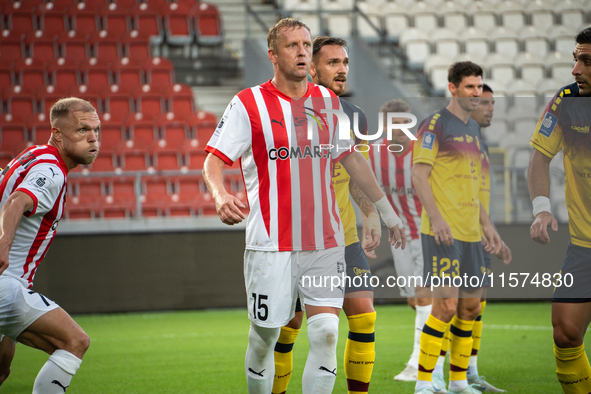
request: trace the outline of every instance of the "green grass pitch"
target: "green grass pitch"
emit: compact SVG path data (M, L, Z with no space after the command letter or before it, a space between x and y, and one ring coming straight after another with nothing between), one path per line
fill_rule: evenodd
M245 393L244 359L249 323L244 309L195 311L101 315L79 315L74 318L91 337L91 345L82 365L68 390L68 394L83 393ZM561 393L560 387L556 379L550 319L551 303L489 303L483 316L484 328L479 360L479 371L492 383L513 393ZM408 306L377 306L376 339L376 360L369 393L413 393L414 383L393 382L393 377L403 369L412 349L414 313ZM0 389L0 393L30 393L36 374L47 359L46 354L19 344L10 376ZM301 393L301 377L307 354L308 346L304 326L294 348L294 373L287 393ZM346 317L342 312L338 348L339 369L334 393L347 393L342 359L348 329Z

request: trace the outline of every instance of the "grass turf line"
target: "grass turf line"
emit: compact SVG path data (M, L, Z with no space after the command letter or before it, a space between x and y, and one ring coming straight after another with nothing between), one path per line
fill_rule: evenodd
M216 310L102 315L82 315L73 317L91 337L91 346L67 393L246 393L244 361L249 324L245 310ZM552 330L550 322L550 303L489 303L483 316L484 328L478 366L480 374L486 376L491 383L512 393L558 393L561 389L556 379L554 357L552 351ZM412 350L414 312L408 306L377 306L376 337L376 361L369 393L413 393L414 383L394 382L393 377L402 370ZM30 393L36 374L47 359L46 353L18 344L10 376L0 389L0 393ZM294 373L287 393L301 393L301 378L308 351L305 323L294 347ZM334 393L346 393L346 383L343 368L343 354L348 329L346 316L341 313L338 349L338 373Z

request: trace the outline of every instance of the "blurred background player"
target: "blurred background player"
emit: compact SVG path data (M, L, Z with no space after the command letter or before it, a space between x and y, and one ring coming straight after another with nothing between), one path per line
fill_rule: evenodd
M571 238L561 270L562 278L570 274L573 280L571 288L557 281L552 301L552 323L557 376L564 393L575 394L591 392L591 370L583 342L585 333L591 321L591 270L589 264L591 257L591 164L591 141L589 132L591 125L591 27L578 32L575 38L576 45L573 54L575 65L571 72L576 82L560 89L548 104L538 122L530 143L533 147L528 172L528 182L535 219L530 229L532 239L544 245L550 242L547 227L558 230L557 220L552 216L550 198L550 175L549 166L552 159L558 152L563 151L566 187L565 192Z
M456 62L448 70L448 88L452 97L449 105L424 120L419 127L413 157L413 182L423 207L421 222L421 232L426 284L430 285L430 276L475 277L482 278L481 270L484 265L480 226L489 242L488 249L497 253L500 249L500 239L479 200L481 156L479 126L470 117L470 112L477 108L482 89L482 68L471 62ZM444 333L450 327L450 394L481 393L467 383L466 373L472 346L472 329L480 308L481 289L464 282L461 288L447 285L433 288L432 310L423 329L420 341L419 371L415 391L422 394L442 391L432 385L432 374L440 354Z
M268 394L272 389L274 374L274 349L282 327L293 318L297 292L306 308L310 349L302 380L303 393L331 393L334 386L337 366L336 348L338 333L338 316L343 303L344 288L318 288L299 280L304 275L311 278L340 277L344 270L344 237L335 199L331 179L323 174L330 174L332 160L339 161L379 210L389 229L390 241L405 248L406 241L401 222L378 185L365 158L349 146L355 145L352 139L335 138L337 125L322 127L308 119L303 107L313 105L316 96L324 107L329 103L335 109L341 109L341 103L329 89L306 82L313 53L309 27L293 18L284 18L268 31L268 55L274 70L274 78L266 83L243 91L233 98L206 148L209 153L204 164L204 178L215 201L217 213L223 223L231 225L241 222L245 217L242 211L244 204L225 189L222 173L224 165L240 159L251 210L247 221L244 271L251 324L245 362L245 369L249 393ZM335 143L338 148L323 153L319 145ZM296 152L319 152L291 157L291 152ZM313 140L308 140L308 124L313 129ZM289 153L288 157L279 157L279 150Z
M423 277L423 260L420 233L419 232L422 207L412 181L412 163L414 143L401 129L395 129L392 133L392 137L390 141L385 137L374 142L370 154L371 163L377 180L402 220L409 238L406 249L402 250L392 248L392 252L397 275L402 278ZM406 297L408 303L416 312L413 350L405 369L393 379L399 381L416 381L418 370L418 362L420 350L420 335L431 310L431 302L430 289L426 287L413 286L411 281L407 281L407 286L400 288L401 296ZM411 113L411 108L404 100L394 99L383 104L380 110L384 117L384 125L387 125L387 113ZM408 122L409 118L393 118L391 122L399 124ZM403 149L386 149L391 144L399 144Z
M375 207L367 197L351 179L344 167L335 161L332 165L332 181L345 235L345 259L348 277L362 276L367 278L361 287L346 286L343 309L348 318L349 328L344 357L344 365L349 393L368 393L375 357L374 329L376 314L373 308L373 289L369 283L371 272L364 250L371 251L380 245L381 223ZM322 36L314 38L312 63L310 73L314 83L329 88L339 97L346 92L346 83L349 70L349 58L347 52L347 42L339 38ZM275 376L272 394L280 394L286 392L293 368L293 345L299 332L303 318L303 311L296 311L296 316L282 329L275 350ZM347 114L353 128L353 115L356 111L359 115L359 129L362 134L367 134L367 122L364 111L341 98L343 109ZM366 217L362 248L357 232L357 223L354 209L350 197L354 200ZM365 144L368 142L355 139L355 144Z
M487 142L483 136L482 129L490 126L494 111L494 104L493 91L487 84L483 84L483 92L480 98L477 109L471 112L470 117L476 121L481 129L480 141L482 154L480 201L488 215L490 211L490 173L489 152ZM499 389L487 382L484 376L479 376L477 365L477 356L481 343L481 338L483 326L482 317L486 304L486 287L482 289L481 307L480 312L474 324L472 335L473 340L472 351L467 372L467 379L470 384L477 384L476 388L484 392L506 392L505 390ZM512 258L510 250L504 242L502 242L501 250L496 256L506 264L510 263ZM484 264L488 276L491 271L491 253L488 251L484 251Z
M64 393L81 364L82 358L89 346L89 337L62 308L50 299L31 290L35 274L53 239L64 210L66 195L67 173L79 164L90 165L98 155L98 138L100 122L96 111L89 102L76 98L68 98L57 101L50 110L51 136L47 145L32 146L21 153L7 165L0 177L0 386L8 377L17 342L45 351L50 356L36 377L33 388L33 394L51 394Z

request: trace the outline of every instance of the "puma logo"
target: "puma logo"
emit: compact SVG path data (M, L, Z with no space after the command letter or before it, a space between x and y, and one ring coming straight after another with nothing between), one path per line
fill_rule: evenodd
M271 119L271 123L276 123L280 125L281 127L285 129L285 127L283 123L284 121L283 117L280 121L274 120L276 119Z
M260 372L256 372L252 369L249 366L249 372L250 372L261 377L263 377L263 372L266 370L264 369Z
M66 391L69 386L64 386L59 382L60 381L54 380L50 383L55 384L59 386L63 389L64 392L66 392Z
M52 173L52 179L57 175L50 166L50 170Z
M322 365L319 369L330 373L336 376L336 368L331 371L325 367L323 366Z

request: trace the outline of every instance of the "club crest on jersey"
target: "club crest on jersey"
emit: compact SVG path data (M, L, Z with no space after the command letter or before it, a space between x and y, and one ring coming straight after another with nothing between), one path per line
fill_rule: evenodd
M430 149L430 151L433 147L434 142L435 140L435 136L433 133L427 132L424 135L422 145L423 148Z
M556 116L548 112L546 112L546 113L540 127L539 132L542 135L549 138L551 135L558 121Z
M44 188L47 184L51 182L51 179L46 175L42 173L36 173L28 183L30 185L38 189Z

